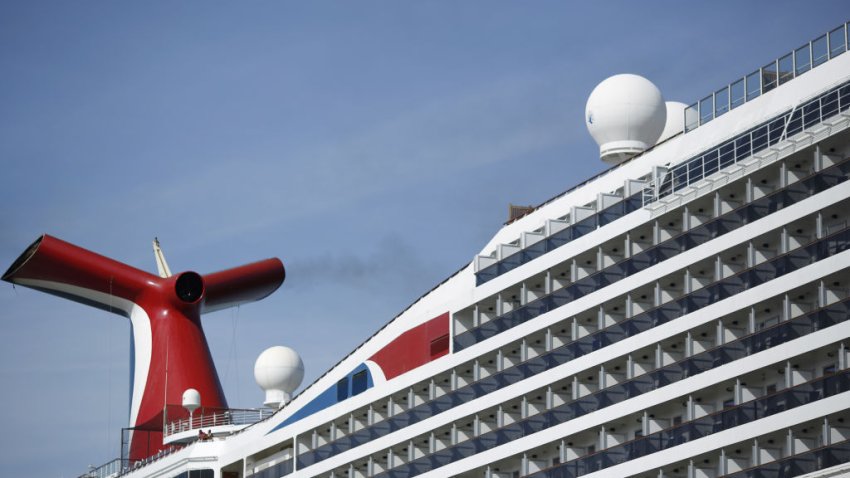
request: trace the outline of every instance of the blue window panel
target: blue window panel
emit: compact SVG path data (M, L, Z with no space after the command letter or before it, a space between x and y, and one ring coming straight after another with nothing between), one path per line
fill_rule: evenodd
M349 381L347 376L342 379L338 381L336 386L337 394L337 401L339 402L345 400L349 395Z

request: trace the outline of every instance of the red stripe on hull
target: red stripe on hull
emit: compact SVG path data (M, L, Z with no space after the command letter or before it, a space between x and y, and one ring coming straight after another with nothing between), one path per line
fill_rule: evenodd
M406 331L374 355L369 359L381 367L387 380L391 379L425 364L448 353L449 314L448 312Z

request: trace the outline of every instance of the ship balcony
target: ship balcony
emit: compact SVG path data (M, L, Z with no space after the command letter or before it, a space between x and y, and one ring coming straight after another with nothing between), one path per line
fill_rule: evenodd
M238 409L203 407L196 410L191 414L181 406L173 405L167 405L164 412L163 429L163 443L167 445L185 444L197 441L209 440L216 436L223 436L232 434L248 426L270 417L275 411L271 409Z

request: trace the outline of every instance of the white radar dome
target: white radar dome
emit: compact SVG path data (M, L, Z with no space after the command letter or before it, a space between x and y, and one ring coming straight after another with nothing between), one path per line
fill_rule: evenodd
M300 385L304 375L304 366L301 358L292 348L281 346L275 346L267 349L260 354L255 363L254 372L255 381L266 393L264 405L271 408L278 408L286 403L291 399L291 395Z
M684 131L686 120L691 122L696 114L695 110L686 111L687 107L685 103L669 101L665 103L666 109L666 124L657 142L660 143ZM686 119L686 113L688 116Z
M201 406L201 398L199 392L195 389L190 388L190 389L185 390L182 396L182 406L191 413L192 413Z
M632 74L619 74L604 80L592 91L587 101L585 119L589 132L599 145L601 159L608 164L618 164L656 144L665 126L666 120L666 107L660 91L653 83L643 77Z

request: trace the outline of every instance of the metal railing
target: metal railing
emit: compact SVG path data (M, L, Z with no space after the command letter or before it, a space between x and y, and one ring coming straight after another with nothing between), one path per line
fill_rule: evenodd
M846 82L828 90L820 95L717 146L671 168L663 178L657 188L654 183L645 188L643 199L644 206L673 193L756 154L781 141L816 125L850 108L850 82Z
M271 409L239 409L217 408L199 408L190 415L182 407L174 406L167 406L164 413L164 422L163 433L165 437L192 430L201 430L222 426L230 426L249 425L270 417L276 411Z
M845 23L840 26L771 62L751 73L725 86L687 107L685 111L685 132L691 131L708 122L745 103L754 99L784 83L834 58L848 50L848 27L850 23Z
M96 468L91 469L86 473L82 474L77 478L110 478L119 476L127 470L129 461L125 459L117 458Z

